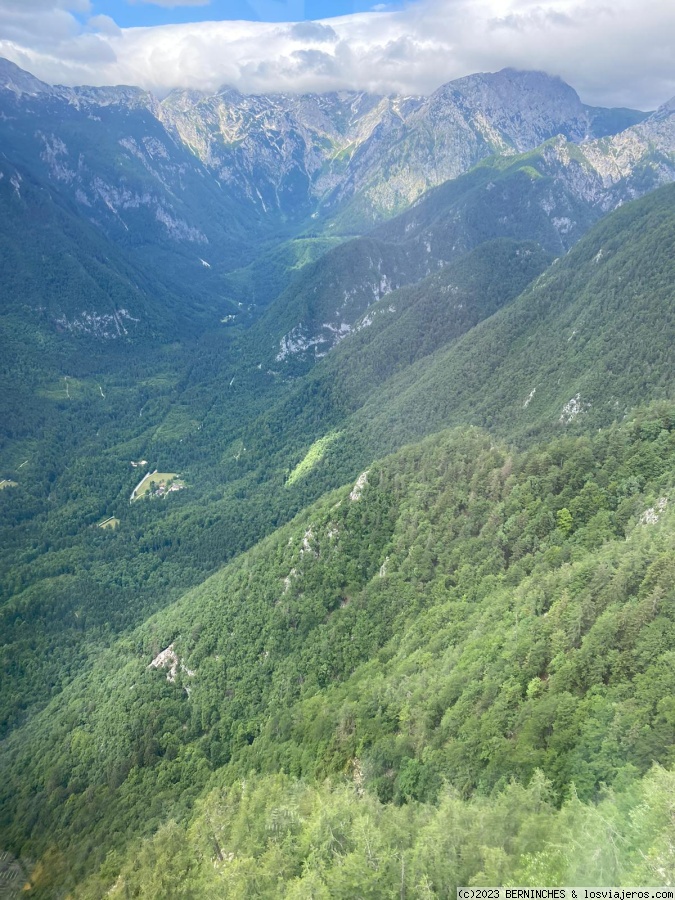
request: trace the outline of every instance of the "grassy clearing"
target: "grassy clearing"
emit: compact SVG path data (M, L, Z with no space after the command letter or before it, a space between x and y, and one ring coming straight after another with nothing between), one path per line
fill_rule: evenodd
M310 447L304 458L293 470L287 478L286 484L290 486L309 473L323 458L328 449L340 436L341 432L331 432L318 440Z
M154 494L158 493L163 497L170 489L180 489L185 487L184 482L180 481L177 473L161 473L156 470L154 472L146 474L133 491L131 495L130 502L134 502L146 494Z
M242 455L246 450L244 443L241 439L237 439L227 446L220 459L221 463L225 464L233 460L238 462Z

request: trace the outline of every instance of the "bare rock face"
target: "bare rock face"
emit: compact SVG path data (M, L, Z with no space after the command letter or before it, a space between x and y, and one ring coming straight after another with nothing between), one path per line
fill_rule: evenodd
M345 92L316 95L245 96L229 88L210 96L196 91L173 91L160 105L159 118L175 136L189 146L218 178L268 213L278 210L288 213L289 204L331 215L348 206L355 226L368 226L401 210L427 189L459 175L490 154L513 154L530 150L558 134L575 143L595 137L597 128L606 129L604 111L585 106L570 85L540 72L523 72L507 69L499 73L472 75L444 85L429 97L379 97L365 93ZM625 111L614 118L618 129L640 118L640 114Z
M375 222L405 208L426 190L461 174L491 154L511 155L531 150L559 135L577 144L607 131L607 111L583 105L574 90L561 80L540 72L528 72L506 69L494 74L484 73L465 77L444 85L426 99L418 99L377 134L378 152L373 154L366 145L355 152L343 185L337 191L342 201L361 194L354 208L355 220L360 223ZM616 111L614 124L617 131L643 117L631 111Z
M638 196L646 191L630 181L638 173L651 172L653 183L650 188L670 182L675 178L675 98L661 107L642 122L613 136L586 143L580 148L585 158L600 177L604 188L611 189L625 181L626 185L625 193L617 195L615 204Z
M355 149L372 135L387 113L389 100L362 93L347 92L297 96L291 95L247 96L226 87L212 96L194 91L173 91L161 104L159 117L170 132L192 149L204 164L215 173L220 181L261 208L264 213L284 211L306 212L320 196L336 187L340 181L340 171Z
M558 78L549 76L542 72L505 69L497 73L469 76L452 83L455 91L462 99L465 111L479 110L495 131L508 141L515 151L524 152L559 134L578 143L593 134L593 110L583 105L574 89Z
M55 89L36 78L5 58L0 58L0 89L10 92L18 97L25 95L34 97L39 95L48 96L57 93Z

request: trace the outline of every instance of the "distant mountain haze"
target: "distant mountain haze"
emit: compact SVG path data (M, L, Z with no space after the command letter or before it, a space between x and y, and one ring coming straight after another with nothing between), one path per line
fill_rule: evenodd
M225 274L253 261L263 243L301 235L331 237L362 232L404 210L430 188L455 178L495 153L505 160L554 142L538 151L539 165L547 166L548 188L537 200L562 249L583 232L588 219L673 177L673 109L667 105L651 116L636 111L597 109L582 104L572 87L543 73L510 70L466 77L445 85L429 97L383 97L351 92L310 95L246 96L226 87L211 95L193 91L174 91L161 102L147 92L133 87L69 88L47 85L6 60L0 60L0 129L7 180L25 177L80 220L84 229L94 228L116 244L128 264L161 284L165 295L179 290L185 296L179 305L165 298L165 315L145 324L152 333L166 333L230 316L233 321L246 321L248 307ZM64 298L53 314L68 329L99 336L118 333L85 324L113 314L91 298L91 309L73 309ZM450 252L423 238L432 250L412 267L423 276ZM129 323L147 318L138 301L128 296ZM383 276L400 284L417 276ZM505 233L509 237L537 239L535 234ZM255 297L254 305L267 305L272 296ZM14 191L14 201L21 202L21 189Z

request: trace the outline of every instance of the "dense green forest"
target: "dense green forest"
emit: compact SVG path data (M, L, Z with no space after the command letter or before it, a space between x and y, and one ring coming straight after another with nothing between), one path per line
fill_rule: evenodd
M256 225L244 203L211 216L198 169L190 169L177 208L212 223L213 266L192 251L153 250L163 220L131 206L146 237L136 245L116 218L101 228L43 180L38 156L23 169L0 163L0 334L0 635L0 895L44 898L449 897L458 884L672 883L675 710L675 382L673 378L675 187L662 188L602 218L549 168L556 139L529 154L487 160L365 236L336 237L319 221ZM151 171L132 154L124 178L148 191ZM562 228L546 209L551 191L572 225ZM112 178L120 161L107 147L101 163ZM110 109L111 135L124 126L121 109Z
M660 774L639 782L654 763L672 763L673 544L672 509L675 409L658 407L592 437L565 437L522 453L498 444L482 431L444 432L370 467L365 478L328 496L180 601L101 654L90 672L73 680L49 706L6 740L3 767L4 842L17 856L37 860L45 897L61 878L78 878L98 861L111 886L139 839L168 819L202 815L197 799L215 788L281 772L303 783L275 782L281 808L291 796L319 803L307 785L328 780L326 815L351 783L351 815L381 822L380 842L390 842L406 816L432 817L447 803L468 803L466 816L480 815L481 797L511 797L511 779L545 792L547 816L563 801L586 817L612 784L629 806ZM287 867L290 882L302 867L290 824L289 844L241 844L223 836L221 854L238 859L231 897L251 884L244 859L270 851ZM167 853L161 841L180 839L169 827L132 865L136 896L151 896L155 854ZM506 872L524 862L496 836ZM235 800L216 795L227 816L248 815ZM546 855L547 842L540 837L527 852ZM186 897L202 890L185 878ZM668 824L659 817L649 839ZM421 853L408 838L404 853ZM229 827L210 812L215 829ZM279 889L261 884L261 897ZM342 877L317 870L320 879Z
M172 345L139 355L135 344L85 352L67 380L57 378L55 362L48 386L36 379L46 373L26 364L28 385L40 395L21 404L6 424L13 439L6 444L7 476L17 481L17 487L0 493L3 573L4 689L2 693L2 733L35 704L61 688L109 636L135 624L203 578L330 488L356 473L360 460L351 460L346 474L328 471L328 482L302 478L289 484L288 475L307 454L307 442L337 420L329 405L336 395L330 379L296 386L295 380L273 378L256 366L258 326L240 335L225 330L194 344ZM395 296L404 329L407 317L418 316L420 352L448 343L515 296L544 266L548 257L533 245L506 242L486 245L423 284ZM141 474L130 463L141 459L185 477L188 489L162 503L129 503L129 497ZM277 398L287 396L295 414L269 428L261 418ZM387 357L391 339L383 335L379 353L372 347L373 366ZM96 525L112 515L120 520L119 529L101 531ZM41 442L24 438L28 429L43 427ZM447 310L446 285L451 284L455 309ZM57 636L62 651L57 659L48 652ZM364 385L378 386L363 365ZM15 379L19 371L9 362L7 374ZM410 354L416 354L410 333ZM383 366L380 381L389 373Z
M604 792L597 804L583 804L572 792L560 808L553 802L550 785L539 772L525 789L514 781L497 794L464 800L452 789L444 789L435 805L411 801L399 806L385 805L353 784L307 783L280 776L250 776L231 787L215 789L201 802L188 828L171 821L138 848L133 860L126 863L110 889L110 876L118 868L113 856L99 877L73 895L80 898L113 897L239 898L250 897L329 900L358 897L452 897L457 886L588 884L607 887L672 884L672 773L657 766L646 777L625 790Z

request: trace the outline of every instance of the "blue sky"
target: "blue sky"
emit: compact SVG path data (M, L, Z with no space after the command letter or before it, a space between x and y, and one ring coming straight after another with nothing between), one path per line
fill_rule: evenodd
M403 6L402 1L377 4L377 0L194 0L184 5L178 0L92 0L92 14L109 16L121 27L147 26L217 20L241 20L278 22L312 20L369 11L375 8L397 9Z

